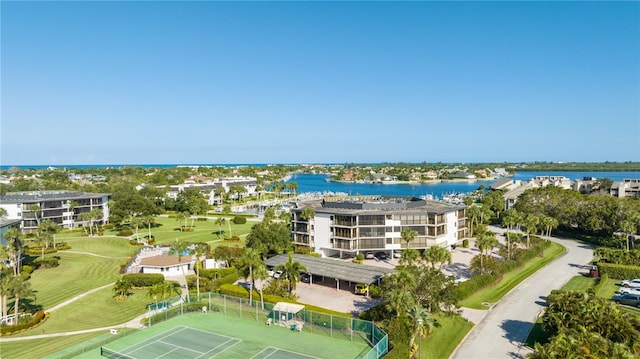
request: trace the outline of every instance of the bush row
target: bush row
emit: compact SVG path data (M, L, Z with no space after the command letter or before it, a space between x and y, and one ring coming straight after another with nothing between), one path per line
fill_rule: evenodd
M500 276L495 273L490 274L476 275L465 281L460 283L456 286L454 294L458 300L462 300L467 298L471 295L478 290L491 285L499 280Z
M223 268L207 269L203 269L199 271L201 277L202 277L213 280L218 278L225 277L236 272L236 270L233 266L229 268Z
M0 326L0 336L10 335L24 332L25 331L36 327L45 321L49 317L49 313L45 313L44 311L38 311L33 316L28 322L11 326Z
M595 295L596 294L598 294L606 284L609 278L607 274L603 274L605 275L601 275L597 283L594 288Z
M59 258L54 256L52 257L45 257L43 258L41 257L34 260L33 263L37 268L51 268L59 266Z
M240 216L235 216L232 221L233 221L234 224L245 224L247 221L246 217Z
M598 263L597 265L599 273L602 276L606 274L608 277L618 279L627 279L640 278L640 266L623 265L606 263Z
M164 283L164 276L161 274L139 273L132 274L125 274L122 279L129 281L133 287L146 287L151 286L155 284Z
M239 236L235 235L229 238L224 238L224 241L231 242L239 242L241 240Z

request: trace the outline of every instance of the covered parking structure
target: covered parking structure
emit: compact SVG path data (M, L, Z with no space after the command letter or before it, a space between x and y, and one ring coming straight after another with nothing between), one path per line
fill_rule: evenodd
M336 289L340 290L340 280L352 283L362 283L367 285L374 284L380 285L380 279L384 276L395 272L394 269L383 268L361 264L357 264L340 260L327 258L321 258L299 254L293 254L293 261L298 262L306 268L308 273L312 274L309 284L313 284L313 275L336 279ZM266 265L270 267L275 267L279 265L284 265L288 260L288 254L280 254L266 260Z

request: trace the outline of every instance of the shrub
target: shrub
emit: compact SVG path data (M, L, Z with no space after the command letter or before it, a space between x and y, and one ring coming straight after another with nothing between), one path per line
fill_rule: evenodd
M33 266L27 265L23 265L21 269L22 271L22 273L26 273L26 276L28 276L33 272L35 268Z
M204 269L200 270L200 276L205 278L214 280L215 279L228 276L229 275L236 273L236 269L233 267L229 267L231 268L222 268L208 269Z
M40 268L50 268L57 267L59 264L59 258L54 256L52 257L37 258L33 263L37 266L35 267Z
M464 239L462 242L462 247L465 248L469 248L469 241L468 239Z
M240 241L240 237L236 235L233 236L229 238L224 238L224 241L229 241L236 242Z
M602 276L606 274L610 278L621 279L625 279L640 278L640 266L621 265L617 264L603 263L598 263L597 267L600 275Z
M142 246L145 244L141 242L139 242L135 239L131 239L128 241L130 245L135 246Z
M248 220L244 217L240 216L235 216L233 219L233 223L236 224L245 224L247 221Z
M28 329L34 328L42 323L49 317L49 313L45 313L44 311L37 311L28 322L15 325L11 326L0 326L0 336L9 335L26 331Z
M468 280L464 282L458 284L455 290L454 294L458 300L462 300L468 297L476 291L480 289L488 286L494 283L499 279L499 275L495 273L489 274L477 275L472 277Z
M360 261L364 260L364 254L360 252L360 254L359 252L356 256L356 259Z
M215 279L217 280L212 281L212 289L213 291L217 291L222 285L227 284L231 284L235 283L238 279L239 278L237 272L235 272L231 274L221 278Z
M164 276L161 274L139 273L135 273L133 274L127 274L123 276L123 280L128 280L132 285L134 287L146 287L151 286L155 284L162 283L164 282Z
M133 231L129 229L121 229L117 234L117 236L125 237L129 237L129 236L133 235Z
M198 217L197 216L196 221L207 221L207 218L205 217Z
M29 247L28 252L29 255L36 256L40 256L42 253L42 247ZM56 248L50 247L52 248L45 248L44 250L44 254L47 254L56 253L58 249Z

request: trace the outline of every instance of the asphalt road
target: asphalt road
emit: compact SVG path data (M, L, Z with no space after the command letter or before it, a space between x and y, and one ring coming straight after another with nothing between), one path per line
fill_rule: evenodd
M568 248L566 253L534 274L502 298L473 329L451 357L455 359L464 359L523 358L531 351L522 345L545 304L545 298L552 290L561 288L568 280L582 272L588 271L590 263L593 257L593 248L572 240L557 238L547 238ZM503 232L501 228L491 227L494 232Z

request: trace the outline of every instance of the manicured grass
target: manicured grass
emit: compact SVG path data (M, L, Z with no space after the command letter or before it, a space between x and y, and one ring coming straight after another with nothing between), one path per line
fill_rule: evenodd
M50 317L45 323L33 330L21 334L16 336L25 336L48 333L56 333L103 327L120 324L128 321L140 315L145 313L147 305L153 303L152 299L146 297L147 290L143 289L137 290L132 290L133 294L125 301L116 301L113 297L113 293L112 286L95 292L77 300L72 304L63 307L51 313Z
M500 300L506 294L524 280L566 251L565 247L554 242L550 242L550 246L545 251L545 257L537 257L531 260L521 267L504 274L502 280L498 283L492 286L483 289L475 293L468 298L460 302L461 306L477 309L489 309L482 305L483 302L494 303Z
M212 218L206 221L194 221L194 226L193 231L180 231L180 223L175 218L161 217L156 217L156 224L150 231L155 238L157 244L173 244L177 238L181 241L196 242L205 242L212 244L222 242L223 237L228 237L231 235L237 235L243 238L250 232L251 228L256 222L249 221L244 224L238 225L231 222L231 234L229 234L229 225L225 224L220 228ZM148 230L140 227L139 236L144 237L148 235ZM218 235L221 229L224 232ZM234 216L229 216L226 218L231 218ZM190 225L191 221L186 223Z
M580 275L572 278L563 286L562 290L570 291L585 292L592 288L596 286L596 279Z
M459 316L447 316L437 315L435 318L439 326L435 328L433 333L429 336L421 340L420 345L421 358L449 358L457 346L471 329L474 324Z
M57 352L74 345L104 334L105 333L88 333L76 335L56 337L39 339L35 339L27 341L3 342L0 346L0 357L4 359L38 358L42 358L49 354Z
M532 349L534 347L535 343L546 344L550 338L547 332L544 331L542 325L542 315L537 320L529 334L524 344Z
M61 240L72 246L71 251L91 253L103 256L114 257L120 257L124 259L128 258L136 252L138 248L129 244L127 239L123 237L82 237L78 238L67 238ZM63 250L58 253L64 252Z
M114 282L120 277L119 268L124 259L118 258L105 258L82 254L61 251L56 254L61 257L59 266L54 268L41 269L34 271L30 280L32 288L37 291L37 304L42 305L45 310L68 299L97 287Z

